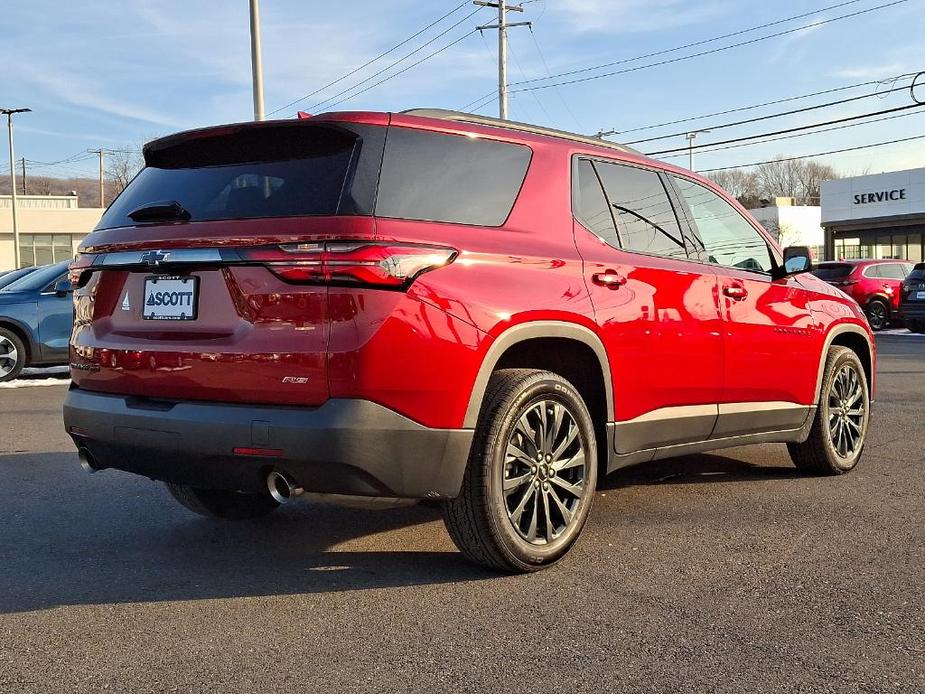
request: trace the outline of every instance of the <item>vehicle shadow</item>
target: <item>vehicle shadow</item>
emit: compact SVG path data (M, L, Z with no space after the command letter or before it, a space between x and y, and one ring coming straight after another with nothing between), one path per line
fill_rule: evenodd
M367 510L296 501L259 521L215 521L195 516L178 505L160 484L108 470L89 477L78 468L75 454L53 454L0 456L0 613L24 612L66 605L165 601L297 594L470 581L497 578L499 574L468 564L444 536L439 509L424 505L385 510ZM375 551L360 551L351 545L367 546L370 535L376 535Z
M709 484L743 482L776 479L794 479L808 476L789 465L758 465L719 454L694 454L680 457L644 463L613 472L598 483L598 489L604 491L636 486L664 484Z

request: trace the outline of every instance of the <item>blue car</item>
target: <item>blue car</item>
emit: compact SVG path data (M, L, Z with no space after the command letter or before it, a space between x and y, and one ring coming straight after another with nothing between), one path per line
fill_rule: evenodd
M73 322L73 307L70 284L67 275L68 260L60 263L39 268L22 276L0 289L0 382L15 379L25 366L47 366L68 363L68 344Z

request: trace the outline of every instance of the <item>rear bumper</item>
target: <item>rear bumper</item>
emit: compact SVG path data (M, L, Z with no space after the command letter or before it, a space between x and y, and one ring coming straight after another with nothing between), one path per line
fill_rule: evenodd
M900 315L906 320L925 320L925 301L915 301L911 302L905 302L900 305Z
M118 469L158 480L207 488L258 492L266 490L266 475L274 469L286 472L307 491L335 494L412 498L445 498L458 496L473 434L471 429L430 429L374 402L356 399L331 399L320 407L258 406L187 401L171 402L97 393L72 387L64 403L64 424L79 448L86 448L97 467ZM236 455L234 448L265 449L262 455Z

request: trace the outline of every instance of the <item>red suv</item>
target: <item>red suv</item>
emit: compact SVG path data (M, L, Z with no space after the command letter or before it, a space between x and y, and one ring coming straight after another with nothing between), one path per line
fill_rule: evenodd
M877 331L887 328L891 321L899 317L903 282L914 266L910 261L890 260L848 260L820 263L813 271L814 275L841 289L855 299L864 310L873 330Z
M199 513L226 518L262 516L302 492L441 500L449 533L465 555L476 562L511 571L532 571L562 558L579 534L590 510L598 477L624 466L699 451L763 442L785 442L798 469L838 475L858 464L868 427L876 350L864 314L854 301L811 274L807 249L781 250L738 204L708 180L622 147L557 131L445 111L333 113L302 120L239 124L191 131L153 141L144 148L146 167L110 207L71 267L77 313L71 343L72 385L63 417L86 469L115 468L163 481L180 503Z

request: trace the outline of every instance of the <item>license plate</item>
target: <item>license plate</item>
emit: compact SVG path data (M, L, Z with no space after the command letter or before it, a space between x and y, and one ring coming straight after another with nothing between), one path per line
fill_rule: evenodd
M198 298L198 278L190 276L185 277L171 276L160 276L145 278L143 318L147 320L195 320L197 316Z
M925 291L917 291L915 295L915 299L918 300L925 300Z

